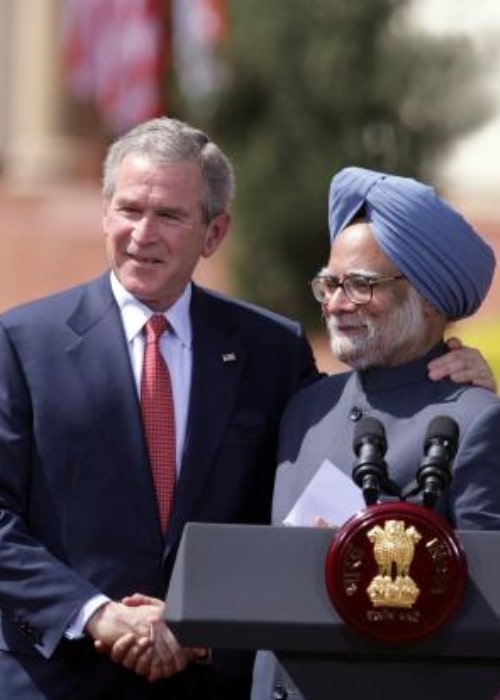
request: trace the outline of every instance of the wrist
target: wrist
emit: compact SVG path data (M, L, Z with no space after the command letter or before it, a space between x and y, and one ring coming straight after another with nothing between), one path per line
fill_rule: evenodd
M97 608L90 617L87 622L84 629L85 633L93 639L97 639L100 635L99 636L99 631L102 625L103 619L105 615L108 611L109 607L113 605L113 601L107 601Z

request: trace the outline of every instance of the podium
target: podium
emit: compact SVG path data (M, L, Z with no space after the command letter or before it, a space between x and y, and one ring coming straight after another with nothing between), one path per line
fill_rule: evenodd
M182 644L221 648L273 650L288 674L307 700L361 700L373 695L388 700L431 700L445 698L456 700L493 700L500 689L500 532L462 531L457 533L467 556L469 576L463 601L453 618L438 632L417 642L398 644L384 644L373 641L348 628L333 607L325 586L325 562L333 535L331 530L314 528L203 524L189 523L184 530L167 597L166 620Z

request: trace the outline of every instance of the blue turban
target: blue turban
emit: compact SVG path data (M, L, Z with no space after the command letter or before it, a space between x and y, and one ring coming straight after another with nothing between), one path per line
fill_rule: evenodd
M338 172L331 181L329 200L329 225L331 242L360 213L369 224L378 244L384 253L424 298L447 319L454 320L473 314L483 301L491 284L495 267L494 253L462 216L437 196L433 188L410 179L355 167L348 167Z

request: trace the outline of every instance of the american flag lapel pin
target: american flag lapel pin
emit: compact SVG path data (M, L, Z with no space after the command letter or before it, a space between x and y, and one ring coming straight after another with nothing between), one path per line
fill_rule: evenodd
M222 359L223 363L231 363L236 361L236 355L233 351L229 353L223 353L222 355Z

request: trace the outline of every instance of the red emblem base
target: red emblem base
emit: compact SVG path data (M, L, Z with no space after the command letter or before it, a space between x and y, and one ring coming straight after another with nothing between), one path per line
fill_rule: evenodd
M467 576L467 569L465 555L452 528L436 513L426 508L412 504L396 502L370 506L347 521L337 532L328 552L326 562L326 585L332 603L347 625L359 632L381 642L398 643L422 639L440 629L456 611L463 597Z

